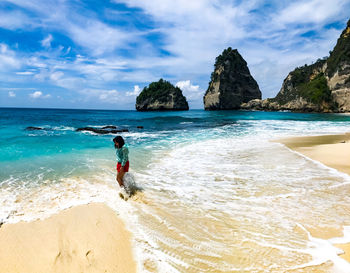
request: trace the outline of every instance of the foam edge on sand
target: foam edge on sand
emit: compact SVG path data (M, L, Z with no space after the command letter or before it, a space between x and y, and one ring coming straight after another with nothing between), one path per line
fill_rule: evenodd
M344 133L346 134L332 135L311 136L291 137L274 140L272 141L283 144L290 149L295 151L313 160L320 162L325 165L347 174L350 175L350 133ZM350 243L337 243L333 244L345 252L339 256L341 257L350 263Z

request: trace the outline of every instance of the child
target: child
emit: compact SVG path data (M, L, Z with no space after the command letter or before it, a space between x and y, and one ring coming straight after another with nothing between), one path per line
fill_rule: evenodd
M129 150L128 152L128 147L125 143L123 138L120 136L118 136L113 139L114 145L116 149L117 165L117 175L116 179L121 187L124 187L123 180L123 178L125 174L125 172L128 172L129 168L129 163L128 156Z

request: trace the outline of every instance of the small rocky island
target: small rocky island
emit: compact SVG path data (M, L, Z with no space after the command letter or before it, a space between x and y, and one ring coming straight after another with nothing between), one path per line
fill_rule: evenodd
M350 19L346 27L339 38L335 47L330 53L329 57L317 60L313 65L306 65L297 68L290 72L285 79L279 92L275 98L262 100L256 99L241 105L241 109L254 110L276 111L285 110L303 112L350 112Z
M136 111L176 111L189 110L189 107L186 98L184 97L180 88L176 87L166 80L161 79L157 82L152 82L149 86L144 88L137 98L136 101Z
M222 52L216 59L214 67L214 71L211 75L211 80L208 88L203 98L205 110L222 110L239 109L242 103L245 103L253 99L261 99L261 92L257 83L251 75L246 62L239 53L237 49L232 50L231 46Z

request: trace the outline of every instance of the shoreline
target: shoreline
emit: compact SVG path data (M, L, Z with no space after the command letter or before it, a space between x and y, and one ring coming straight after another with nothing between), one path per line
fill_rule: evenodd
M133 256L130 232L126 230L125 225L112 209L101 203L91 203L91 204L76 206L62 211L45 219L28 222L21 222L13 224L3 224L0 228L0 241L2 246L0 250L0 268L6 273L23 272L117 272L123 273L128 272L136 272L136 263Z
M273 141L283 144L290 149L300 153L313 160L320 162L325 165L347 174L350 175L350 133L346 133L341 135L332 135L310 136L293 137L278 139Z
M290 149L295 151L313 160L320 162L325 165L347 174L350 175L350 133L346 133L341 135L332 135L310 136L292 137L273 140L273 142L281 143ZM334 246L342 250L345 253L338 255L350 263L350 243L342 243L340 244L334 244Z

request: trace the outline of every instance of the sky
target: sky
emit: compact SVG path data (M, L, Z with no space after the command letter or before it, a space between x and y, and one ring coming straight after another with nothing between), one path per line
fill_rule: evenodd
M129 110L135 109L135 99L144 87L162 78L181 88L189 103L190 109L203 109L203 96L207 88L216 58L227 47L236 48L247 62L251 73L257 82L264 98L273 97L278 93L285 78L296 67L312 63L321 58L328 56L350 17L350 0L297 0L293 1L277 0L265 1L253 0L96 0L0 0L0 107L26 107Z

